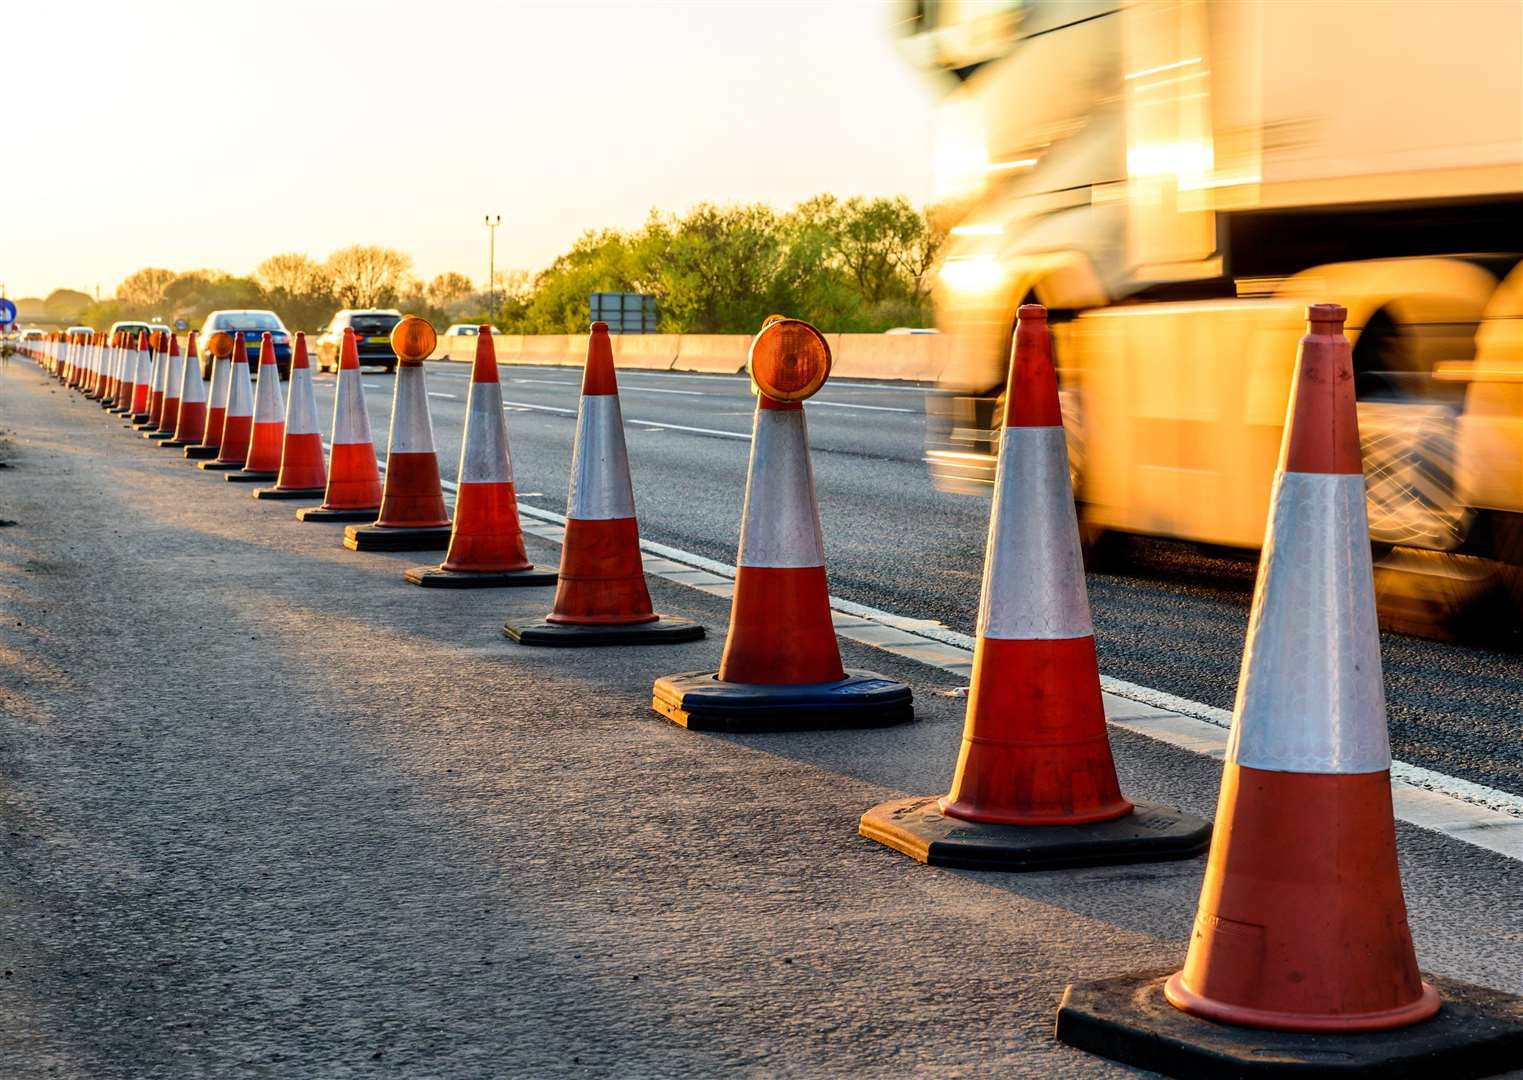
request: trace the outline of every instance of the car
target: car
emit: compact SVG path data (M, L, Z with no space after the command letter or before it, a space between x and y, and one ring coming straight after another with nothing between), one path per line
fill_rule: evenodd
M451 324L442 336L465 336L474 337L479 335L479 326L475 324ZM494 337L503 335L503 331L493 326L491 333Z
M172 333L171 327L162 323L139 320L119 320L112 324L108 333L108 340L115 340L115 335L119 332L131 333L134 343L138 334L145 331L151 334L158 333ZM72 335L77 333L83 335L87 335L93 332L92 328L84 326L69 327L68 333Z
M402 313L395 309L344 309L336 313L317 339L317 366L320 371L337 370L340 360L340 353L345 328L354 330L359 363L363 365L379 365L391 373L396 368L397 358L390 341L391 331L402 318Z
M273 311L262 309L241 309L237 310L219 310L209 313L198 334L199 358L203 379L210 379L212 358L208 343L214 333L221 331L231 335L240 331L244 333L250 365L257 364L262 334L266 332L271 334L276 364L281 378L289 378L291 358L291 336L281 319Z

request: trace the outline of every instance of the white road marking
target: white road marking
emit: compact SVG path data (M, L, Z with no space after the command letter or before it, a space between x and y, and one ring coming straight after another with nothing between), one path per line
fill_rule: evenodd
M664 429L718 436L745 441L751 441L751 435L721 430L634 419L628 419L627 423L653 428Z
M516 378L512 378L508 381L517 384L552 385L559 386L579 386L579 383L570 381L536 379Z
M452 400L458 400L458 395L429 391L427 396L438 398Z
M898 413L911 413L917 411L909 408L879 406L815 400L810 400L806 403L811 406L822 406L864 410L893 412Z
M567 415L575 415L577 410L573 409L514 401L505 401L503 405L534 411L542 411Z

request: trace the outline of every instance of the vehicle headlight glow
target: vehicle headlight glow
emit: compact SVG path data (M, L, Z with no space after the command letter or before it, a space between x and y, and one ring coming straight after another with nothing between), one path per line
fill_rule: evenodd
M996 290L1005 279L1005 271L996 258L990 255L949 257L940 268L940 277L951 290L964 293L982 293Z

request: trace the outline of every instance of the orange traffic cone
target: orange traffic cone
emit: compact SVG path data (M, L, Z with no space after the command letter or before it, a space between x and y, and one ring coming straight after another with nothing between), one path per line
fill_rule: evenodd
M164 368L162 404L155 428L144 433L144 439L161 441L172 439L177 424L183 375L183 365L176 335L171 332L168 336Z
M188 336L185 352L180 368L181 373L179 405L172 437L159 445L171 448L197 446L204 437L207 417L206 388L201 376L196 331L191 331Z
M704 627L686 619L654 613L645 579L612 348L606 323L593 322L589 339L573 453L559 581L552 612L541 622L521 626L505 625L505 632L516 641L532 645L578 645L672 643L703 638Z
M158 428L162 415L165 396L165 382L167 377L168 345L165 335L161 332L155 335L153 359L150 371L150 390L146 418L135 425L147 435Z
M337 375L329 470L324 501L320 506L302 508L296 512L297 519L304 521L366 521L374 519L381 505L382 487L366 407L353 330L345 328Z
M158 369L157 359L162 348L161 333L156 331L143 333L140 339L143 346L139 349L135 380L132 409L128 419L130 427L139 428L147 424L151 414L154 384Z
M220 450L232 381L231 374L234 337L224 331L217 331L207 340L207 347L212 356L211 377L207 388L204 433L199 445L187 446L184 457L194 459L212 459L217 457ZM199 357L188 353L186 360L187 369L194 365L199 375ZM182 398L182 411L186 399Z
M254 403L250 441L242 469L227 474L225 479L230 482L246 482L274 479L279 471L284 434L284 417L285 407L280 388L280 377L271 335L265 332L262 336L258 377L254 390Z
M1171 975L1147 972L1069 987L1058 1012L1057 1036L1069 1044L1176 1076L1258 1074L1268 1062L1293 1064L1319 1076L1334 1062L1340 1075L1486 1076L1523 1062L1523 999L1435 978L1455 1000L1440 1013L1440 994L1419 975L1400 882L1390 785L1390 758L1351 356L1339 304L1317 304L1309 309L1310 330L1301 342L1223 772L1215 831L1184 969Z
M241 331L235 334L228 392L224 413L223 430L218 455L215 460L202 462L199 468L210 471L228 471L242 468L249 450L252 432L253 395L244 335ZM265 334L262 348L273 348Z
M436 345L435 331L425 319L407 315L392 330L391 341L398 358L385 478L379 515L372 525L346 527L344 545L352 551L434 550L447 548L452 527L445 508L427 398L423 362Z
M466 408L466 423L461 452L453 523L445 561L437 566L411 568L404 573L405 580L426 587L460 588L555 584L556 572L533 566L527 556L517 511L506 425L490 326L482 326L477 336L476 354Z
M286 499L322 497L326 484L326 469L305 335L300 330L295 334L290 372L289 392L283 429L283 445L280 452L277 482L273 487L255 489L251 494L258 499Z
M132 412L137 386L137 378L140 356L147 348L147 331L141 331L136 335L129 335L127 347L123 352L118 385L109 411L117 415L126 415Z
M1108 741L1046 311L1034 303L1019 308L986 554L972 678L962 746L949 795L892 800L864 813L859 833L927 863L987 869L1016 870L1190 857L1203 851L1210 837L1210 823L1161 806L1133 803L1121 795Z
M87 396L95 400L105 409L114 400L113 395L115 376L120 356L121 342L125 336L124 332L119 331L113 334L102 358L102 364L93 381Z
M817 391L828 376L832 358L824 336L806 323L774 316L752 342L748 366L758 392L729 631L718 672L684 672L655 681L652 708L676 723L693 729L743 731L876 726L908 721L913 715L911 688L867 671L844 671L832 624L803 400Z

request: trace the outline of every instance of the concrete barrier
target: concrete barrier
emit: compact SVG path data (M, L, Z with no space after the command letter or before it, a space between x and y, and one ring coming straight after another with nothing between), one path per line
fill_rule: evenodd
M620 334L611 336L615 366L620 368L663 371L672 369L678 355L682 335L666 334Z
M748 335L726 335L682 334L672 370L698 372L736 374L744 368L752 338Z
M944 335L826 334L833 355L833 376L840 378L935 382L949 361L952 339ZM734 374L744 371L751 335L653 334L612 336L616 366L629 369ZM499 363L583 367L588 334L569 335L496 335L493 340ZM475 337L442 338L432 358L468 363L475 358Z

